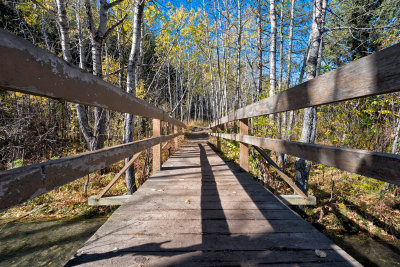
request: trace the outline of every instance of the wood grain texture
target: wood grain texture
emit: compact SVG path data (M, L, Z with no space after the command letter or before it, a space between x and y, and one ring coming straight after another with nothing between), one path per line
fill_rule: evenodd
M90 73L69 64L62 59L42 49L35 46L28 41L22 38L10 33L3 29L0 29L0 56L1 60L0 69L0 88L15 91L56 99L60 99L89 106L99 107L120 112L158 119L176 124L182 127L186 127L185 124L169 116L166 112L127 93L113 85Z
M249 170L249 149L247 144L241 142L239 146L240 147L239 162L242 169L248 172ZM248 125L248 119L242 119L240 120L239 121L239 130L241 135L247 135L248 133L249 126Z
M167 135L115 146L94 151L75 155L28 166L0 172L0 211L4 210L18 204L43 194L54 189L59 186L66 184L95 171L117 162L131 155L144 150L162 142L175 138L178 134Z
M161 167L161 143L154 145L153 148L153 168L152 166L153 173L158 171L162 168ZM158 119L153 119L153 138L156 137L160 136L161 132L161 121Z
M276 139L257 137L245 135L229 134L217 134L223 138L238 141L257 146L277 152L287 154L309 160L354 173L355 173L394 184L400 184L400 155L381 153L355 149L351 149L329 146L288 141ZM211 135L217 136L213 133Z
M269 191L264 188L238 167L230 162L224 162L206 143L206 139L193 139L164 163L162 169L150 178L118 209L114 212L108 220L84 245L67 265L98 266L211 266L226 266L272 264L286 264L292 266L314 266L361 266L354 259L287 207ZM327 258L320 258L315 255L315 249L323 249L327 254Z
M384 94L400 90L400 44L396 44L371 55L352 62L346 65L291 88L273 96L262 100L232 112L211 124L211 128L224 123L236 120L291 110L343 101L358 98L380 94Z

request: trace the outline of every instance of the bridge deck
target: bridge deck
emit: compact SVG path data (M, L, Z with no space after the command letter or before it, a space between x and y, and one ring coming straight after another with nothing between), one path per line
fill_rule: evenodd
M67 265L100 266L162 266L179 265L183 266L248 265L271 264L278 265L308 265L335 266L360 265L353 258L283 204L274 196L232 163L225 162L206 144L207 136L199 134L164 164L162 170L154 174L126 203L116 210L104 225L85 244ZM326 251L327 257L317 257L315 249Z

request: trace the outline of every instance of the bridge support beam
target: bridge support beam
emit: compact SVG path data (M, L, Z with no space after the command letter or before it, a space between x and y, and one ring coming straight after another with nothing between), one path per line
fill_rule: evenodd
M161 168L161 144L156 144L158 145L153 146L153 173L160 170ZM153 119L153 137L157 137L161 135L161 120L157 119Z
M240 150L239 161L241 168L248 172L249 170L249 152L248 144L240 142ZM239 130L241 135L247 135L249 127L248 126L248 118L239 120Z

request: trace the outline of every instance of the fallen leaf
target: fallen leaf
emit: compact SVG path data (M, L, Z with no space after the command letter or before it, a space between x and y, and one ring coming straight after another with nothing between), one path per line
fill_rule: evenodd
M316 255L321 258L325 258L327 255L327 253L322 250L316 249L315 252Z

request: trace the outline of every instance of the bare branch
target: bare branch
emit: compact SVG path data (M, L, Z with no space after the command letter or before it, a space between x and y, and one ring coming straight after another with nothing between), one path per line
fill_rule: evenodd
M102 37L102 38L106 38L109 33L113 31L112 30L121 24L127 17L127 12L124 17L111 26L105 33Z

